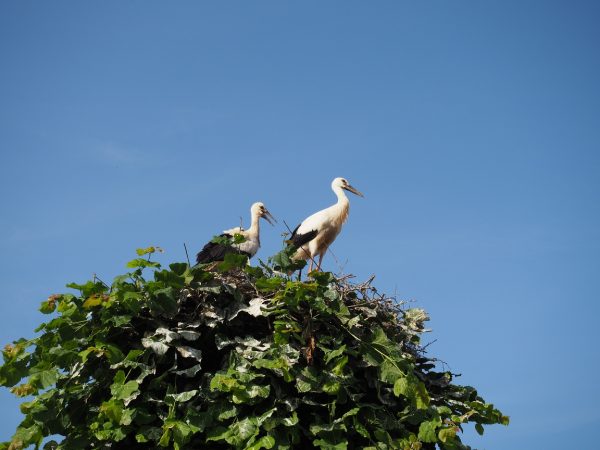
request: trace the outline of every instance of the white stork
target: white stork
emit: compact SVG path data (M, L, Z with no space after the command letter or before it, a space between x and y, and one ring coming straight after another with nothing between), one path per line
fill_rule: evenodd
M227 253L245 254L250 258L256 254L260 246L259 225L260 218L263 218L273 226L271 219L276 222L275 218L271 214L262 202L255 202L251 208L251 225L249 229L245 230L241 227L236 227L225 231L219 236L225 238L233 238L237 233L245 238L244 242L237 244L226 244L214 242L208 242L197 255L196 259L197 263L207 263L215 261L222 261Z
M349 191L359 196L364 197L364 195L349 184L345 178L338 177L333 180L331 187L337 197L337 201L334 205L313 214L300 223L292 233L289 243L298 249L293 256L293 259L310 259L309 272L312 271L313 265L317 256L319 256L319 261L317 265L317 270L321 269L322 260L327 250L336 238L348 217L349 211L349 200L343 190Z

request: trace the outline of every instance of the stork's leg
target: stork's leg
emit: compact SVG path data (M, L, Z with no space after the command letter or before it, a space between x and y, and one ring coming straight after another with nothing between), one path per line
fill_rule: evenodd
M324 253L321 253L319 256L319 261L317 267L317 271L321 271L321 266L324 255Z
M310 258L310 262L308 272L306 273L310 273L312 271L313 263L314 262L313 258Z

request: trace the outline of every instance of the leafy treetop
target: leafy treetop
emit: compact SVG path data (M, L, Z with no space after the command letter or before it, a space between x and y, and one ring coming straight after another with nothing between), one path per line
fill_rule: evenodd
M247 267L245 256L233 254L217 265L191 267L185 263L172 263L167 270L150 258L157 248L138 249L138 258L128 263L131 272L116 277L110 287L95 278L82 284L69 284L78 294L56 294L43 301L39 311L52 317L37 328L38 337L17 340L3 349L4 364L0 368L0 384L28 400L20 406L25 417L10 441L0 444L0 449L16 450L33 445L40 448L46 436L61 435L62 440L45 442L44 449L123 448L229 448L255 450L276 448L365 449L469 449L459 438L463 425L472 421L481 434L485 424L508 424L508 418L481 398L473 387L454 384L452 372L436 370L435 360L426 356L420 341L428 315L421 309L409 308L378 293L370 282L354 285L329 273L312 273L307 281L295 281L274 271L271 266ZM280 269L290 269L289 254L277 254L272 263Z

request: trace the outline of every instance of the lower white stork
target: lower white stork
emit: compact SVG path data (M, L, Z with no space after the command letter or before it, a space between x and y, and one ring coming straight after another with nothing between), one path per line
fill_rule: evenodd
M208 242L197 255L196 259L197 263L207 263L215 261L222 261L227 253L245 254L250 258L256 254L260 246L259 225L259 218L263 218L273 226L271 219L276 222L275 218L271 214L262 202L257 202L252 205L251 210L251 225L249 229L245 230L241 227L236 227L223 232L219 237L231 239L237 234L244 237L245 241L238 244L215 242Z
M314 260L319 255L319 261L317 265L317 270L321 270L321 264L326 251L336 238L348 217L349 211L349 200L343 190L349 191L359 196L364 197L364 195L349 184L345 178L335 178L332 183L331 187L337 197L337 201L334 205L313 214L300 223L292 233L289 243L298 249L293 256L293 259L310 259L309 272L312 271Z

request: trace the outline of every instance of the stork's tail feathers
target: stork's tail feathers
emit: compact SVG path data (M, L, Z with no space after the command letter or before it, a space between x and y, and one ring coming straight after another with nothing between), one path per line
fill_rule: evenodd
M226 255L232 253L239 254L243 254L251 258L250 253L241 250L227 243L221 242L223 238L227 238L227 235L222 235L218 237L221 238L214 239L218 242L208 242L197 255L196 260L198 264L202 264L217 261L223 261Z
M315 229L302 234L297 233L297 227L289 240L285 241L287 244L293 246L297 248L301 247L315 238L319 231Z

